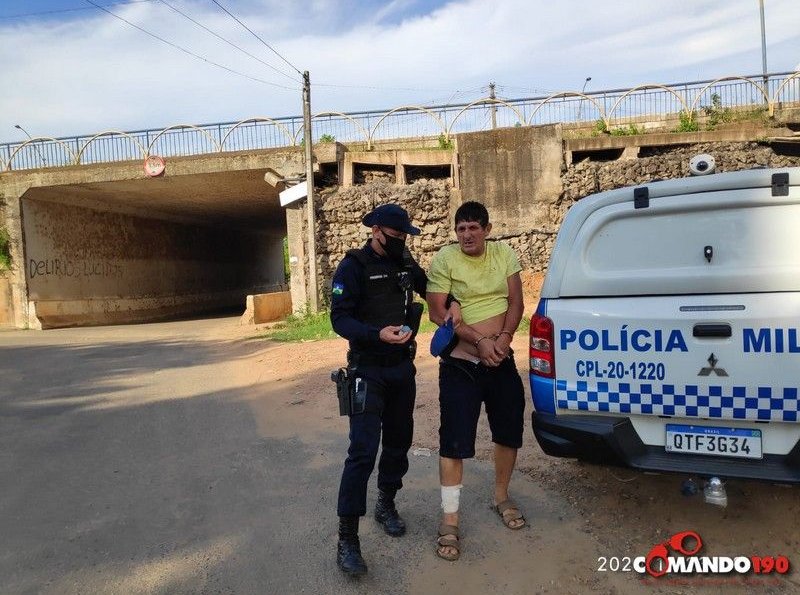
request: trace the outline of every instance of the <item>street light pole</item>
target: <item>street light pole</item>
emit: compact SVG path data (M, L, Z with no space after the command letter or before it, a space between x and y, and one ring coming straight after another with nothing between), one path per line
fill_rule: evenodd
M767 65L766 42L765 27L764 4L764 0L759 0L761 34L762 50L762 70L764 85L764 89L765 93L769 94L768 86Z
M29 140L33 140L32 136L19 124L15 124L14 127L20 130L27 136ZM38 148L34 144L34 148L39 156L44 166L47 166L47 162L46 160Z
M579 101L579 105L578 110L576 116L576 121L580 121L582 117L582 109L583 97L581 97ZM586 86L592 79L591 75L585 79L581 92L582 95L585 94Z
M492 129L495 129L497 127L496 114L496 105L493 101L491 104L491 111ZM492 100L496 99L495 90L495 83L490 81L489 86L489 96Z

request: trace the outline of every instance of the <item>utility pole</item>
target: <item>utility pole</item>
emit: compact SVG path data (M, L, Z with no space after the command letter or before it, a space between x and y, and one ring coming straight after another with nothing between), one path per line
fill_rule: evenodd
M764 0L759 0L761 33L762 51L762 72L764 84L764 90L767 95L769 95L768 85L767 66L766 41L765 29Z
M494 130L497 126L496 117L496 105L493 101L491 104L491 111L492 127ZM489 95L491 99L496 99L495 90L495 83L490 81L489 86Z
M305 162L306 166L307 201L308 249L309 271L309 301L308 306L311 313L318 313L318 288L316 254L316 223L314 197L314 181L313 160L310 97L310 76L308 71L303 72L303 107Z

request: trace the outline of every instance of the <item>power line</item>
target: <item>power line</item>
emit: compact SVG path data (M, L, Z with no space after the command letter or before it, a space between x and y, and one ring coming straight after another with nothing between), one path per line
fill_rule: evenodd
M297 89L288 87L260 79L237 71L208 59L169 41L133 23L97 4L92 0L84 0L88 3L142 32L159 41L183 52L193 57L234 74L268 85L294 91Z
M75 7L75 8L52 10L19 14L4 16L0 16L0 20L5 20L29 17L71 12L88 10L92 10L94 7ZM114 6L136 4L146 2L152 2L156 0L124 0L126 1L114 2L104 5L109 7Z
M421 91L425 92L430 91L443 91L444 89L409 88L401 87L384 87L380 86L358 85L328 84L326 83L315 83L314 87L344 88L360 89L379 90L409 91L419 92Z
M498 89L509 90L519 90L527 92L531 92L535 94L542 94L547 95L557 92L552 90L546 89L537 88L521 87L505 85L498 84Z
M268 67L277 73L295 82L300 83L300 81L264 61L252 54L200 23L165 0L158 0L172 10L190 21L197 26L203 29L217 38L255 60Z
M427 105L438 104L440 103L451 104L453 100L460 96L477 93L481 91L481 87L474 87L461 90L455 90L452 94L445 96L428 99L425 103Z
M222 10L249 32L293 69L302 76L304 74L292 64L263 39L254 32L238 18L216 0L211 1L218 6Z

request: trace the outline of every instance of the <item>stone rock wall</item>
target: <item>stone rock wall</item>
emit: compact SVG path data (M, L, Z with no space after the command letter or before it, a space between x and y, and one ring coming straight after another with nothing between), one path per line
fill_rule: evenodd
M757 167L787 167L800 165L800 157L780 155L775 153L769 145L756 142L735 143L701 143L690 145L651 147L642 148L637 159L602 162L582 161L571 166L562 174L563 192L557 204L555 219L560 222L569 207L579 199L594 193L628 186L644 184L657 180L681 178L689 175L688 163L692 156L704 153L711 154L715 159L717 172L735 171Z
M329 284L338 264L348 249L361 247L369 236L369 229L361 223L362 217L376 206L392 202L399 204L409 212L414 225L421 229L421 235L409 237L409 247L422 266L426 269L437 249L455 240L450 231L452 223L449 206L451 190L449 182L445 180L419 180L410 185L396 186L380 178L370 183L344 188L335 187L322 190L318 198L317 223L319 232L317 237L318 269L323 287Z
M569 207L582 198L594 193L627 186L646 184L655 180L687 177L689 158L702 152L715 156L717 172L733 171L760 166L775 167L800 166L800 157L776 154L768 144L753 142L735 143L704 143L659 147L642 147L638 158L602 162L582 161L561 169L562 190L557 200L534 206L544 214L542 227L511 235L497 233L504 227L493 212L495 228L492 238L505 240L515 249L523 269L523 279L533 287L534 293L546 270L557 231ZM410 238L410 248L422 266L427 268L433 255L440 247L455 241L452 225L450 182L443 180L420 180L405 186L392 185L380 171L369 183L345 188L326 188L320 192L317 220L320 232L317 239L318 263L322 292L329 286L336 267L346 251L363 245L369 234L368 229L361 224L361 217L375 206L395 201L408 210L415 225L423 229L420 236Z
M643 147L636 159L602 162L582 161L569 167L562 175L563 191L551 217L559 225L567 211L576 201L591 194L623 187L645 184L658 180L682 178L689 175L689 160L696 155L706 153L715 157L716 172L735 171L757 167L785 167L800 166L800 157L776 154L768 144L753 142L731 143L702 143L687 145L652 147Z

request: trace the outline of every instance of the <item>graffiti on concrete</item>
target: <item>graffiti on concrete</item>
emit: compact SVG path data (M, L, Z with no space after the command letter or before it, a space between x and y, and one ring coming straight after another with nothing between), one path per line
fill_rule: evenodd
M82 277L119 277L123 274L121 265L103 260L75 260L54 258L41 260L30 259L28 269L29 278L54 276L75 278Z

